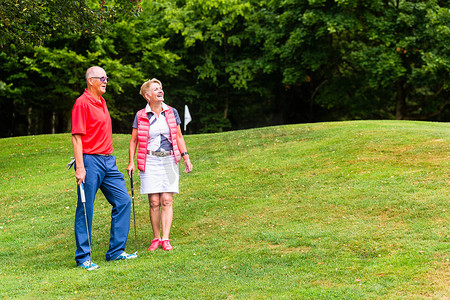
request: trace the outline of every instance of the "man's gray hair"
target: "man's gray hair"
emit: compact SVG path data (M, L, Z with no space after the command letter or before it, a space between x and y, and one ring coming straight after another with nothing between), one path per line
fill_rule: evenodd
M99 69L103 71L104 71L104 69L98 66L93 66L89 68L88 68L86 72L86 81L94 75L95 71L99 70Z

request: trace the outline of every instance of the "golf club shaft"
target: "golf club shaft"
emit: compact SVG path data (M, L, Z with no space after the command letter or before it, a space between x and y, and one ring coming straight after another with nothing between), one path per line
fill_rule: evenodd
M135 252L136 254L138 249L137 245L137 241L136 226L135 212L134 199L134 194L133 177L133 173L131 173L130 178L131 191L132 197L133 215L134 228L135 238L136 252Z
M88 242L90 254L90 263L92 263L92 251L91 247L89 231L87 215L86 210L86 204L85 206L86 200L84 188L84 184L85 183L81 182L80 187L80 191L81 201L83 205L84 211L85 220L87 233Z

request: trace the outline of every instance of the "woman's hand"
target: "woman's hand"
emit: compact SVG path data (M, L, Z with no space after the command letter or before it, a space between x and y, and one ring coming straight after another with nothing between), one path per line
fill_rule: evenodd
M130 178L132 177L130 176L134 173L135 167L134 162L133 162L129 163L129 164L127 168L127 172Z
M185 170L183 171L186 173L188 173L192 171L193 167L192 163L190 161L189 157L188 157L184 159Z

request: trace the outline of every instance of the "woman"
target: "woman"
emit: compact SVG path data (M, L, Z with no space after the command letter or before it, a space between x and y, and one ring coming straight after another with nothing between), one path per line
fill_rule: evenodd
M190 160L180 126L181 122L178 111L164 103L164 94L161 82L156 79L151 79L142 85L140 93L148 102L145 108L137 112L133 125L132 134L129 146L129 164L127 168L129 176L135 171L134 158L137 146L138 146L137 162L141 180L141 194L148 194L150 209L150 219L154 236L148 251L155 251L160 245L163 250L169 251L173 249L169 241L169 236L173 215L172 204L173 194L178 192L179 174L178 163L183 157L186 173L191 172L193 167Z

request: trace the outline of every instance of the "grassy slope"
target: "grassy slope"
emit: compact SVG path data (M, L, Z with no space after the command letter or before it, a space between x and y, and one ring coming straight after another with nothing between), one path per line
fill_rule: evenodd
M286 126L186 137L195 169L193 173L181 176L181 194L175 196L172 236L175 251L150 253L146 250L152 237L148 217L147 199L139 194L139 182L135 182L135 197L139 250L139 259L129 262L105 263L104 254L108 248L110 207L102 195L98 194L95 208L93 241L94 261L102 267L94 273L75 268L73 225L76 191L73 173L64 167L72 155L70 134L0 139L0 177L2 181L0 197L0 256L2 260L0 272L0 297L21 298L125 298L326 298L345 299L444 298L450 296L447 280L450 276L449 261L450 125L443 123L376 121L359 121ZM126 168L128 135L114 135L114 142L119 168ZM134 253L134 234L132 225L127 250Z

